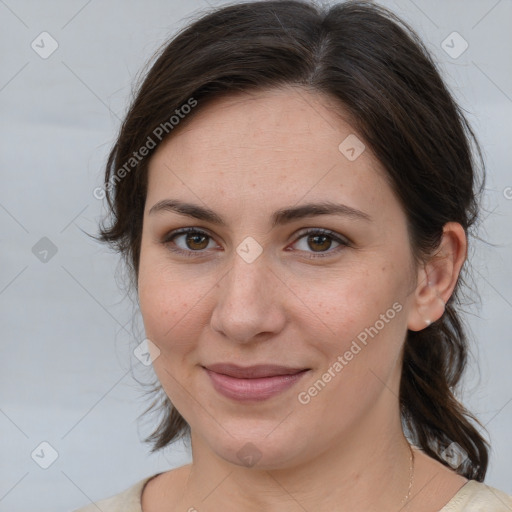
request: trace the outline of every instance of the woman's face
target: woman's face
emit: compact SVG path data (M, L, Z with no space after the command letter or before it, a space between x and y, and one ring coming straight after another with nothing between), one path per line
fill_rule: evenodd
M167 395L191 427L193 444L236 464L276 468L304 462L328 450L339 449L362 429L369 435L385 435L386 429L397 422L401 348L405 339L416 278L404 214L374 156L357 139L353 128L336 115L325 97L300 89L291 88L215 100L157 150L150 162L139 271L139 298L147 338L157 346L154 369ZM311 205L328 203L338 209L327 214ZM247 368L257 365L276 365L284 368L263 367L258 375ZM234 364L243 370L238 376L229 368L213 365Z

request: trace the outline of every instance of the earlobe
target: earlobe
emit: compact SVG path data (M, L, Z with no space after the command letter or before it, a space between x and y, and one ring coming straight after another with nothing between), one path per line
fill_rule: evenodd
M420 280L415 292L413 304L409 314L408 329L414 331L419 331L429 326L444 314L446 304L437 287L428 277L422 281ZM428 272L428 270L423 270L422 273Z
M448 301L457 283L460 271L467 255L467 242L464 229L459 223L451 222L444 225L442 240L436 253L421 268L418 275L418 284L414 293L414 297L409 314L408 329L414 331L420 331L439 319L444 313Z

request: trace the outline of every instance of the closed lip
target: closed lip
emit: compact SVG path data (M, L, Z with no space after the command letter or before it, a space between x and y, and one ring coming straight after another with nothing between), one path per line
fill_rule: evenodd
M218 363L209 365L203 367L214 372L236 378L249 379L263 378L284 375L293 375L310 369L308 368L298 368L269 364L263 364L244 367L228 363Z

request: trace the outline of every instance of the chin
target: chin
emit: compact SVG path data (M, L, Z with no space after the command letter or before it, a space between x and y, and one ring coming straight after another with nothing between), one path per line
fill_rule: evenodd
M222 429L218 436L212 437L208 435L203 437L210 449L220 458L239 467L245 467L249 469L268 470L286 469L305 461L307 452L313 448L306 437L296 432L291 432L282 427L279 433L274 421L271 426L267 422L259 429L249 428L248 424L244 430L239 428L240 435L235 434L234 430L226 428L227 432ZM253 430L249 435L248 430Z

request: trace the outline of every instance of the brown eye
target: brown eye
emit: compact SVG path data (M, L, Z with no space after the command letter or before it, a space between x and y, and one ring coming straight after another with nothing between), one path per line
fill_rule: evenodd
M321 257L325 257L336 254L345 247L351 246L349 242L335 233L327 230L317 229L305 232L304 231L294 245L302 252L308 253L310 254L309 258ZM333 249L333 243L337 244Z
M211 236L205 232L194 228L185 228L168 234L162 241L163 245L173 252L188 256L192 256L200 254L206 250L213 241Z
M193 232L185 234L185 242L188 248L195 250L200 250L205 249L208 245L208 236L198 232Z
M329 249L332 243L332 239L325 235L309 235L308 238L308 243L311 248L315 250L315 252L322 251Z

